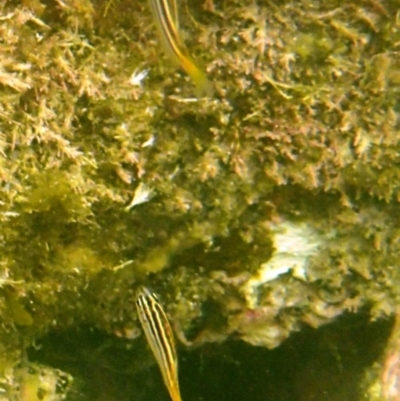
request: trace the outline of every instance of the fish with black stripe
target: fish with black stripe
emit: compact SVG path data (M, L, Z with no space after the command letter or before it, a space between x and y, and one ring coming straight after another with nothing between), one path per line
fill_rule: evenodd
M179 31L178 14L176 0L148 0L151 8L155 23L157 27L160 39L167 54L174 63L182 68L192 79L196 86L198 96L212 96L213 92L213 86L204 73L195 63L191 57L183 42Z
M173 332L167 317L156 295L145 287L141 287L138 292L136 302L138 316L142 326L145 336L159 366L165 384L173 401L181 401L180 391L178 377L178 362L176 349L174 339Z

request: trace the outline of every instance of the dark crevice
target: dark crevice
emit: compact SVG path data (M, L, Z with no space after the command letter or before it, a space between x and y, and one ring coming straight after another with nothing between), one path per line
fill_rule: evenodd
M293 335L278 348L271 350L252 346L241 341L227 341L221 344L207 344L195 350L189 350L179 347L180 381L183 401L241 401L245 400L260 401L360 401L362 394L361 384L366 371L382 354L393 323L389 318L370 323L368 313L344 315L333 323L317 329L307 328ZM33 349L29 351L30 360L51 366L68 372L75 377L75 385L67 400L104 401L168 401L169 397L153 358L142 337L135 340L128 340L104 334L86 327L76 330L51 333L40 341L40 349Z

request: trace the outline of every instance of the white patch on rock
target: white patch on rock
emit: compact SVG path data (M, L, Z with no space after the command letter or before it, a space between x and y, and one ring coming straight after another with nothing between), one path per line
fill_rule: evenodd
M261 265L257 273L246 282L242 288L244 294L249 308L254 308L258 302L257 289L265 283L276 279L281 275L290 272L294 277L304 281L307 280L307 265L309 257L316 253L322 241L321 237L310 227L307 224L288 221L284 220L272 227L273 243L275 250L270 259Z

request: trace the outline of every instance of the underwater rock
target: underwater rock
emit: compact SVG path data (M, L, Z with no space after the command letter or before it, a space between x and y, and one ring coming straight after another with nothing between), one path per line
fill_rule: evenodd
M176 71L160 56L150 12L143 2L114 0L104 2L27 0L18 5L9 2L1 9L0 86L0 220L1 224L0 341L7 355L52 331L85 325L112 335L135 338L139 331L133 298L138 285L150 285L159 296L181 341L189 346L238 339L267 348L277 347L292 333L306 326L320 327L347 311L355 312L366 306L372 319L394 314L398 303L400 243L399 212L400 186L398 118L399 45L398 12L396 0L333 2L303 0L287 4L229 2L208 4L208 12L189 0L188 9L195 17L182 19L182 29L188 32L187 48L203 65L217 92L214 98L196 99L186 75Z
M366 400L371 401L400 401L400 312L399 308L394 318L394 322L388 342L383 356L381 360L377 362L371 370L374 374L370 377L369 384L367 381Z
M8 369L0 381L0 389L1 387L0 398L1 401L61 401L65 399L70 389L73 382L72 376L65 372L46 366L34 363L24 362L26 363L19 363L20 366Z

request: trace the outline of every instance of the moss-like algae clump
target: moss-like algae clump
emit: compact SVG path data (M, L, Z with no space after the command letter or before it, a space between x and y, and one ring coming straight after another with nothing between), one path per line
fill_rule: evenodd
M136 284L150 281L164 296L172 316L188 334L208 342L238 331L237 318L247 311L242 286L273 253L271 223L282 218L305 223L327 236L321 255L311 259L308 283L286 276L266 284L261 291L260 306L273 308L280 340L304 323L318 326L344 311L370 305L374 317L391 313L399 297L399 242L398 205L400 193L398 97L400 93L399 23L396 1L312 2L308 0L293 2L209 2L205 11L197 1L190 1L181 22L189 49L205 65L216 90L215 98L192 101L193 86L185 75L173 69L160 54L147 3L132 1L43 1L6 2L1 12L0 37L0 180L1 257L0 341L11 358L22 339L26 345L50 330L89 324L111 334L136 325L133 299ZM141 183L152 193L143 203L132 202ZM145 68L149 75L139 83L133 77ZM215 324L215 315L225 317ZM279 293L283 285L287 297Z

